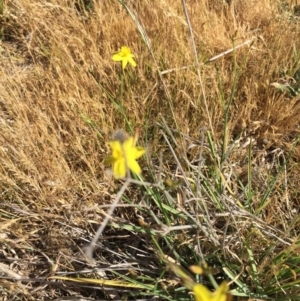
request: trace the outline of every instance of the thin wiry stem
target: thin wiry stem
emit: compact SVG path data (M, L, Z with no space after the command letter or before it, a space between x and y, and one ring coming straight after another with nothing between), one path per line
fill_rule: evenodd
M127 178L123 185L117 194L115 199L110 208L104 220L101 225L98 229L91 242L85 249L84 251L88 261L92 264L93 260L93 253L96 247L97 242L102 234L102 233L107 225L112 216L114 211L118 204L123 194L129 185L130 183L130 178Z
M203 99L206 111L210 129L212 133L213 135L214 133L214 132L210 115L207 103L206 95L205 94L201 76L200 71L200 66L199 62L198 57L196 46L194 36L191 24L187 10L186 4L185 0L182 0L182 4L184 12L188 26L190 33L191 40L194 53L195 60L198 78L199 78L199 82L201 89L203 97Z
M176 119L175 112L172 100L171 94L167 86L160 70L160 68L155 56L151 43L151 42L144 27L142 23L138 18L138 16L134 13L132 8L128 8L130 7L122 0L118 0L124 7L127 11L135 23L137 27L137 28L141 35L144 41L148 48L149 52L158 71L158 75L163 86L168 100L173 119L176 125L176 129L180 129L178 123Z

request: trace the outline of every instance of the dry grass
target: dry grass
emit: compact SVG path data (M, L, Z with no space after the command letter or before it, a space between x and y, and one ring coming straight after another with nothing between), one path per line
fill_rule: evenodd
M136 15L151 44L146 45L135 21L118 1L90 1L60 0L42 1L17 0L5 2L1 18L0 105L0 188L2 199L0 207L1 262L11 270L0 272L3 300L71 300L95 300L112 297L116 292L49 280L50 275L84 271L91 277L115 277L110 270L115 265L130 262L140 274L153 279L161 277L171 301L177 296L172 288L173 275L159 276L165 266L151 242L151 235L120 226L130 222L137 225L142 214L155 230L155 223L142 208L120 207L115 213L115 221L122 229L109 225L101 242L101 251L95 253L98 268L104 268L102 272L91 269L82 255L81 247L89 243L107 208L100 207L111 203L120 185L105 172L103 161L109 154L108 142L113 131L121 127L130 133L135 127L140 129L140 143L147 145L148 157L142 163L146 180L158 182L160 176L180 181L179 188L169 191L176 201L187 184L181 178L198 178L183 159L188 159L195 167L201 148L206 162L203 171L204 180L216 189L211 196L203 195L209 210L217 210L230 194L251 215L261 219L256 222L240 217L233 219L222 218L212 225L220 240L229 225L226 248L221 249L202 233L198 233L205 259L212 264L228 264L233 269L243 262L246 274L242 275L243 282L255 292L257 281L251 277L249 258L246 251L251 249L259 270L256 274L261 285L278 276L278 290L266 288L265 294L278 300L297 300L297 285L287 289L284 284L299 280L299 270L287 260L298 256L299 232L299 172L300 150L298 144L300 112L299 96L292 98L276 90L270 83L279 81L283 69L289 77L299 69L300 21L293 14L294 1L256 0L235 0L229 5L222 0L186 1L200 62L203 91L199 84L189 31L180 1L127 1L128 9ZM185 244L195 233L181 231L172 235L172 242L176 242L183 263L191 264L197 260L192 253L193 243ZM111 55L123 45L128 45L134 53L139 67L129 68L121 75L120 65L112 62ZM147 201L148 195L142 187L134 186L123 198L134 204ZM171 128L176 138L168 136L184 170L183 174L178 171L179 166L162 136ZM254 42L211 62L207 60L250 39ZM211 133L215 157L206 137L202 150L200 131L204 126ZM288 266L292 272L286 278L279 272ZM163 252L171 254L162 239L158 239ZM140 258L132 253L133 247L143 253ZM218 206L212 198L217 195L222 197ZM233 234L236 226L239 231L240 242ZM273 236L268 236L269 227L275 228ZM127 294L120 290L116 300ZM153 213L161 214L152 203ZM209 117L204 104L204 94L209 112ZM160 151L163 155L163 163L159 163ZM223 271L222 278L230 277Z

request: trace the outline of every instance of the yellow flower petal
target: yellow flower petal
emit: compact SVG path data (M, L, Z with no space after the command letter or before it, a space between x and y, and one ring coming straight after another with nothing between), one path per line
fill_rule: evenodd
M126 46L122 46L121 49L121 53L125 56L129 55L130 53L131 55L131 51L130 48Z
M121 150L121 145L119 140L112 140L114 141L110 141L109 144L110 145L112 149L117 149L117 148Z
M125 177L128 169L135 173L140 174L141 172L141 168L136 160L142 156L145 152L144 148L135 146L135 139L132 137L128 137L123 143L118 140L110 141L109 144L112 150L112 156L105 160L104 163L113 165L113 173L116 178L121 178Z
M112 60L118 62L118 61L122 61L123 59L123 57L118 53L117 53L112 56Z
M122 69L124 70L126 67L128 63L128 59L126 58L125 57L122 61Z
M133 67L136 67L136 63L133 58L134 57L132 53L131 52L130 48L126 46L122 46L120 51L116 53L112 56L112 60L117 62L120 61L122 62L122 67L124 70L129 62Z
M136 150L135 155L135 159L137 159L141 157L141 156L145 154L146 151L145 148L141 147L136 147L135 152Z
M122 159L120 159L115 162L113 166L113 172L115 176L117 179L122 178L124 178L126 175L126 166L124 158Z
M134 138L132 137L130 137L126 139L123 144L123 148L125 152L129 152L134 146L135 148L134 142Z
M193 288L193 289L195 296L196 301L212 301L212 294L204 285L200 284L196 284Z
M128 168L133 172L137 174L141 174L141 168L137 162L138 161L133 160L135 159L131 159L129 160L128 161Z
M210 292L204 285L200 284L198 284L194 285L193 289L196 301L226 301L227 299L228 286L226 282L223 282L214 293Z
M123 152L122 150L122 146L120 142L120 141L115 140L117 141L112 141L110 142L110 146L112 150L112 157L114 157L116 159L121 156L122 152Z
M128 62L134 67L138 66L137 65L135 61L134 61L132 57L130 57L129 59L128 57Z
M213 296L214 294L213 300L216 301L226 301L227 298L228 286L226 282L223 282L219 287L214 293Z

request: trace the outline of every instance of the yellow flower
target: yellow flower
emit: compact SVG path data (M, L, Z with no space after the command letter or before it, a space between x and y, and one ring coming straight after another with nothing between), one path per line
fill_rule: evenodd
M142 156L145 152L145 148L135 146L136 139L132 137L128 137L124 142L118 140L110 141L110 146L112 150L112 156L105 160L106 165L113 164L113 173L116 179L125 177L128 168L133 172L137 174L141 174L141 169L139 165L136 160Z
M130 48L126 46L122 46L120 51L116 53L112 56L112 60L117 62L118 61L122 61L122 65L123 71L129 62L133 67L136 67L136 63L133 58L134 57L132 53L131 52Z
M194 285L193 289L196 301L226 301L228 297L229 298L230 298L230 294L227 294L228 290L228 287L226 282L223 282L216 291L212 293L203 285L202 284L198 284Z

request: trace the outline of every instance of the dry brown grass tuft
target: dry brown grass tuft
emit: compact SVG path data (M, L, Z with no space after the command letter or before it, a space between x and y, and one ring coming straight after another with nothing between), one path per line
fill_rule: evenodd
M169 126L195 139L199 139L199 128L205 126L211 131L218 151L222 149L225 123L227 125L226 142L228 147L240 136L244 139L241 144L251 137L255 146L253 158L254 187L257 191L252 210L258 210L267 223L286 232L288 227L287 211L298 210L299 187L298 182L300 148L294 144L299 134L300 106L299 97L290 98L269 84L279 80L282 68L291 77L299 67L299 19L293 16L292 7L275 0L234 0L230 5L225 1L186 1L194 32L204 90L200 89L189 31L180 1L129 1L128 6L141 23L151 43L151 49L147 47L134 21L118 1L44 1L16 0L5 2L1 25L4 35L1 42L0 81L0 188L2 199L0 207L2 249L0 253L1 261L26 278L44 278L38 282L3 284L2 294L9 300L15 300L14 295L23 300L45 300L74 295L97 298L98 293L79 287L66 287L47 283L43 291L43 280L55 271L72 271L86 268L80 248L89 242L95 229L106 213L97 206L111 203L117 186L105 172L103 160L108 154L108 140L115 129L139 128L141 136L155 162L161 148L166 154L166 148L160 138L157 123L162 115ZM267 188L265 180L268 174L275 177L282 152L287 159L293 147L293 155L286 174L278 179L278 187L262 211L260 199ZM111 55L123 45L128 45L134 53L138 65L136 69L128 68L122 77L119 64L112 62ZM242 148L229 154L229 160L234 172L246 186L248 149ZM253 39L251 46L247 45L212 62L207 62L211 58L248 40ZM118 209L117 215L125 220L137 219L132 209ZM127 239L117 238L109 248L119 253ZM204 92L214 128L210 129L204 103ZM133 191L130 195L137 203L143 196ZM230 185L234 192L240 193L239 185L231 181ZM172 173L175 165L165 164L166 172ZM230 106L228 123L224 118L228 104ZM293 237L300 233L289 228L288 233ZM293 229L297 229L300 221L294 220ZM104 257L103 262L108 265L113 263ZM160 76L159 72L175 69ZM199 156L191 152L191 158ZM115 235L111 229L108 235ZM164 158L171 159L167 153Z

